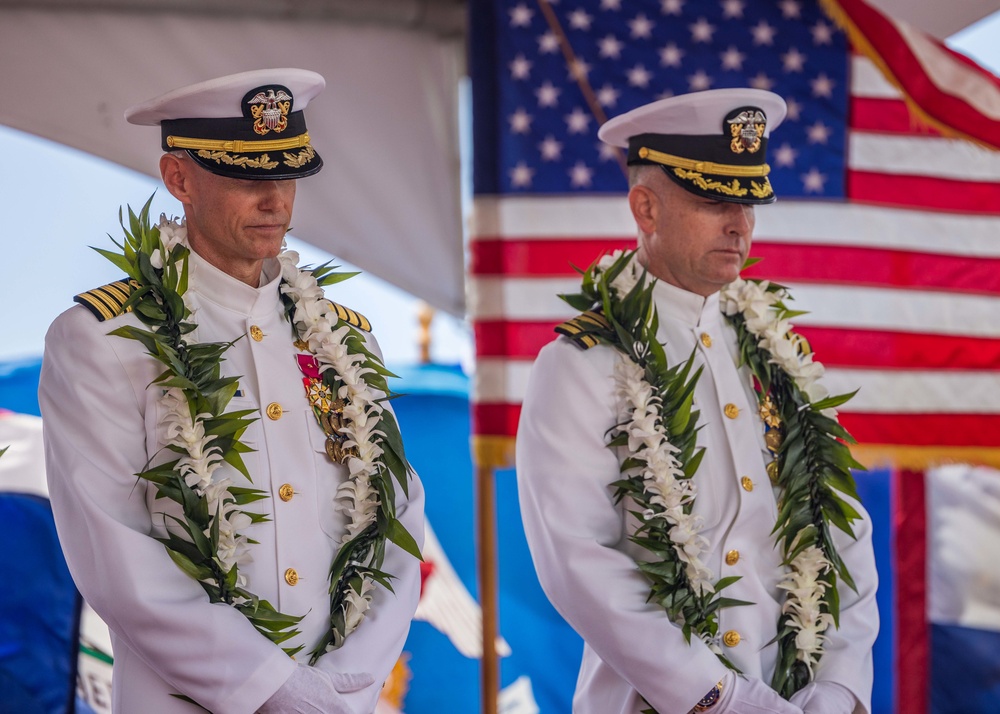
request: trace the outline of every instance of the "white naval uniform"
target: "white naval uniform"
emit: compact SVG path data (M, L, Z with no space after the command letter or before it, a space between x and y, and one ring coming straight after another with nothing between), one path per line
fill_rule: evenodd
M613 369L620 353L605 344L584 350L563 336L542 349L531 374L517 437L517 474L524 527L541 584L556 608L586 641L573 707L575 714L638 714L644 707L640 694L661 714L686 714L727 671L706 645L695 637L690 646L658 605L647 604L650 585L636 568L635 559L649 559L646 551L626 540L635 527L626 504L615 505L609 484L619 477L619 455L605 446L607 431L620 421ZM698 445L708 447L695 477L699 491L694 511L704 518L703 534L712 545L704 561L716 578L739 575L743 578L723 591L724 596L756 604L723 610L718 633L740 643L722 649L746 675L770 682L776 659L775 633L783 594L776 586L782 576L781 559L770 534L776 518L776 498L765 469L769 458L748 369L735 367L738 362L735 332L720 313L718 293L705 299L661 281L653 289L660 322L658 335L671 366L687 360L695 349L696 366L705 366L695 392L695 407L700 410ZM844 684L861 703L855 712L868 712L872 680L871 647L877 633L876 579L868 516L853 526L858 539L835 538L861 593L841 587L841 629L831 635L816 678ZM739 410L734 419L725 415L726 404Z
M107 334L122 325L141 325L132 313L100 323L88 310L76 306L59 316L48 332L40 384L49 486L58 530L67 560L79 590L110 627L114 645L113 711L123 713L180 714L202 710L171 695L184 694L216 714L251 714L286 681L296 664L229 605L210 603L202 587L179 569L155 537L164 535L164 512L179 512L173 501L155 498L155 486L135 477L150 459L161 462L177 456L163 448L159 387L147 387L163 369L137 341ZM250 590L284 613L305 616L298 627L303 633L282 646L305 645L297 659L302 663L325 630L329 612L328 571L344 532L345 517L334 508L335 491L346 476L346 468L327 459L322 432L307 401L290 328L279 297L278 261L267 261L261 287L255 289L231 277L191 253L189 295L198 327L191 337L198 342L239 340L224 354L223 376L240 376L240 391L226 410L260 409L260 418L246 430L243 441L256 450L243 456L254 483L226 464L213 477L264 490L269 497L246 508L269 514L271 521L252 525L243 532L259 544L251 545L252 561L240 567ZM341 649L324 655L324 668L344 672L369 672L375 679L373 686L346 696L357 714L372 713L381 687L401 651L419 595L418 561L388 542L384 570L397 576L394 595L379 586L367 618ZM415 476L409 487L409 502L398 492L397 512L406 529L420 542L423 534L423 490ZM289 501L278 496L284 483L295 489ZM294 586L285 580L289 568L298 574ZM379 351L372 337L367 336L369 348Z

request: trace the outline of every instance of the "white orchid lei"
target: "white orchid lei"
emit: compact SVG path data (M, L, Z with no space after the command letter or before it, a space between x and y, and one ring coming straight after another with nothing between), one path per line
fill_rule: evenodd
M150 199L137 216L129 207L129 228L119 216L125 236L120 252L97 250L128 274L134 288L126 304L149 330L128 324L109 333L142 342L149 354L167 367L152 383L163 390L159 403L164 412L165 446L179 458L148 468L136 475L156 485L158 495L181 506L182 517L166 516L176 524L161 540L176 565L202 585L212 602L225 602L240 611L263 634L279 645L297 635L300 616L283 614L248 590L239 567L250 560L253 541L242 532L252 524L268 520L265 515L244 510L245 505L268 497L264 491L236 486L230 478L216 480L213 473L226 462L251 479L240 454L252 450L239 439L255 418L256 410L224 411L239 387L238 378L220 376L222 356L232 343L199 343L191 339L193 311L185 301L188 279L186 224L162 217L157 227L149 224ZM420 559L416 543L395 516L395 480L406 493L409 472L396 419L375 393L391 394L384 378L391 375L378 357L365 348L362 334L337 318L321 287L350 277L325 265L300 271L294 251L284 251L280 256L282 300L295 338L316 356L324 386L343 400L343 414L332 437L341 440L349 477L338 489L335 506L346 514L349 522L330 571L330 626L311 655L310 664L341 644L364 620L377 584L391 590L392 575L381 570L387 538ZM292 656L302 648L284 648Z
M775 537L790 571L779 587L788 591L778 628L779 654L772 686L787 697L808 683L821 656L825 632L831 624L839 626L839 580L856 591L855 584L834 543L830 524L854 538L851 524L861 516L843 496L859 500L851 470L865 468L851 457L847 444L856 442L836 420L836 408L849 400L855 393L830 397L820 381L825 369L814 358L806 341L792 330L789 320L803 313L790 310L783 302L790 297L786 288L769 282L738 279L721 290L721 308L736 331L742 362L748 366L760 388L761 414L769 425L778 424L783 437L774 450L777 457L772 474L781 492Z
M681 365L668 366L663 346L656 339L658 320L652 296L654 280L648 280L633 252L618 251L601 259L584 272L580 293L560 296L576 309L598 311L605 320L587 321L583 333L615 348L621 355L614 376L622 406L621 421L609 432L608 447L625 449L620 479L611 484L617 500L630 499L638 525L630 539L649 552L651 559L637 564L651 584L650 601L660 604L689 641L692 634L703 640L730 669L738 670L719 647L717 614L722 608L751 604L718 595L739 577L726 577L714 582L702 558L711 545L701 533L703 522L692 510L697 496L696 472L704 452L695 445L699 413L693 409L694 389L702 369L694 370L694 354ZM768 441L777 459L769 471L782 492L775 532L788 572L779 587L788 592L778 627L779 655L772 686L787 698L807 684L822 653L823 634L839 617L838 578L855 587L831 540L830 522L853 536L850 523L860 516L840 494L857 497L850 468L860 468L842 441L853 441L831 412L853 395L829 398L818 380L824 371L788 322L796 314L782 305L787 292L778 286L739 279L721 291L721 307L736 330L742 358L758 381L762 415L774 432Z

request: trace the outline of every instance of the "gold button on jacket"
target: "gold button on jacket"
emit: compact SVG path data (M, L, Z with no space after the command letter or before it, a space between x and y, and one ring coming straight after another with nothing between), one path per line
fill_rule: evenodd
M297 571L293 568L288 568L284 574L284 578L287 584L291 586L295 586L298 582L299 578Z
M731 566L735 565L739 561L740 555L739 551L734 549L727 552L725 559L726 564Z
M712 338L707 332L703 332L700 336L700 341L706 348L710 348L712 345Z
M741 479L741 485L744 490L749 492L753 490L754 484L751 478L747 476L743 476Z
M264 335L263 331L260 327L256 325L252 325L250 328L250 335L253 340L259 342L263 339Z
M739 633L735 630L731 630L724 633L723 640L724 644L728 647L734 647L738 645L741 641L741 637Z
M732 403L727 403L724 408L724 412L725 416L731 419L736 419L739 414L739 409L736 405Z
M277 420L281 418L283 413L283 409L280 404L276 402L272 402L267 406L266 411L267 416L272 420Z
M292 500L294 493L294 489L290 484L286 483L279 487L278 493L281 500L286 502Z

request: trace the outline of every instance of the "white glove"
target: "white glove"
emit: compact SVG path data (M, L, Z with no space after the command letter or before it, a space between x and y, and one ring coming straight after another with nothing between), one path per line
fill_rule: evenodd
M723 681L722 695L718 705L710 710L712 714L803 714L802 710L794 704L784 699L768 685L756 678L745 678L730 671Z
M845 687L837 683L820 681L808 684L791 698L791 702L802 708L804 714L853 714L857 702L853 694Z
M299 663L293 673L281 688L258 710L258 714L354 714L342 694L358 691L367 687L374 683L374 679L369 673L328 673Z

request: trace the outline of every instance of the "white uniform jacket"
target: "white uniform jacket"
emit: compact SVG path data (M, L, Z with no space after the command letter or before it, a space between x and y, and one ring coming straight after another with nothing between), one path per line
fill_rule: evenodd
M651 586L636 567L635 558L648 559L645 551L627 540L635 525L624 504L615 505L609 484L619 477L619 454L605 446L607 432L621 419L613 374L620 353L604 344L584 350L563 336L542 349L530 377L517 438L517 474L524 527L541 584L556 608L586 641L573 709L578 714L637 714L644 708L640 694L661 714L686 714L727 671L706 645L695 637L690 645L660 607L646 602ZM703 534L712 544L705 563L717 577L739 576L743 578L723 591L725 596L756 603L721 611L719 632L740 643L724 647L726 655L747 675L770 682L777 656L773 640L783 597L776 585L782 577L781 559L770 534L777 515L776 498L765 469L769 458L748 369L738 368L735 332L720 313L718 294L704 298L660 281L653 290L660 321L659 337L671 365L687 360L695 349L696 365L705 367L695 392L695 407L701 411L698 444L708 448L695 477L699 489L694 511L704 518ZM856 712L868 712L872 679L871 647L877 633L876 578L868 517L853 526L858 539L837 538L839 550L859 587L859 594L841 587L841 630L831 633L816 678L844 684L860 702ZM736 405L736 417L725 417L725 405Z
M60 315L48 331L40 384L49 486L58 530L67 561L81 593L110 627L114 648L113 711L124 713L182 714L201 710L173 695L184 694L216 714L251 714L288 679L296 664L229 605L211 604L201 586L178 568L155 537L164 535L164 512L178 512L173 501L155 498L155 486L135 477L150 460L167 460L158 397L162 390L149 385L164 367L147 355L139 341L107 335L113 329L140 321L131 313L101 322L79 305ZM248 527L253 561L240 567L250 590L284 613L304 616L298 637L286 644L306 646L296 659L303 662L325 629L329 614L328 571L345 531L345 520L332 501L347 469L325 456L324 437L307 401L290 328L282 313L277 261L268 261L260 289L239 282L192 253L188 294L198 327L191 337L198 342L238 340L224 355L223 376L240 376L240 391L226 410L259 409L260 415L242 439L256 451L243 455L253 483L225 464L214 476L266 491L270 496L248 507L269 514L270 521ZM397 576L392 594L379 586L366 620L341 649L324 655L325 667L335 671L372 673L376 684L347 697L358 714L373 712L381 686L400 654L419 595L419 562L389 542L383 569ZM397 494L399 518L419 543L423 535L423 490L415 477L409 487L409 502ZM294 490L289 500L278 497L284 483ZM284 576L290 568L299 575L293 586ZM369 348L379 350L370 336Z

